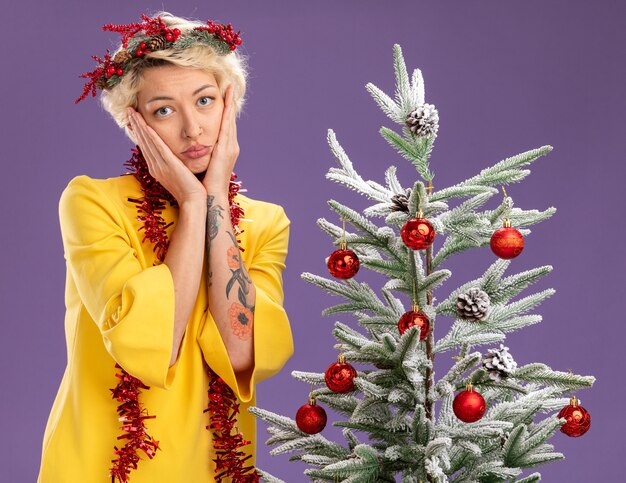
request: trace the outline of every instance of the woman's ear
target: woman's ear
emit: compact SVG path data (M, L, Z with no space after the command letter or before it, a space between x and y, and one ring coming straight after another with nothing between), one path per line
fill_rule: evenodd
M136 141L134 133L130 119L131 107L126 108L127 115L126 124L124 127L125 133L130 140L135 144L137 144L137 139Z
M125 133L126 135L130 140L133 144L138 144L137 139L135 139L134 133L130 127L131 126L126 126L125 129Z
M131 131L133 130L132 127L132 125L130 117L131 114L134 109L130 106L129 105L126 109L126 125L125 127Z
M228 88L231 84L225 84L223 88L223 92L221 89L222 96L222 100L225 101Z

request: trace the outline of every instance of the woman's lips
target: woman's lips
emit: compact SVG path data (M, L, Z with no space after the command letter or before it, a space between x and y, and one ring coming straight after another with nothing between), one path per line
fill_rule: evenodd
M191 159L195 159L199 158L208 154L211 148L210 146L199 146L197 147L193 147L183 152L182 154L187 157Z

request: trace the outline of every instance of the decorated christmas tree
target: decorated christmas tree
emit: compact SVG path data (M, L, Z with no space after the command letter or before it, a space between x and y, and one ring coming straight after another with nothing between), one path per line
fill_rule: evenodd
M522 477L528 468L563 458L547 441L558 428L568 436L581 436L590 428L590 415L572 394L577 389L592 386L596 378L558 371L538 362L518 367L508 348L502 344L508 333L542 321L540 315L530 311L556 292L551 288L511 300L553 269L548 265L515 273L515 258L523 255L524 237L531 233L527 227L553 216L555 207L540 211L517 208L503 186L522 181L530 172L528 165L553 149L548 145L510 157L455 185L435 191L429 158L438 132L438 111L425 101L422 71L415 69L409 78L400 46L394 44L395 99L370 83L365 87L386 115L401 127L401 134L384 126L379 134L415 167L418 176L411 186L402 186L393 165L385 171L385 185L361 178L331 129L327 140L339 166L329 170L326 177L366 196L373 203L360 213L332 199L327 203L343 222L339 227L323 218L317 222L339 247L327 259L329 275L301 274L303 279L344 300L340 304L324 309L323 315L347 313L356 319L351 325L336 321L333 332L340 354L324 373L294 371L292 375L307 385L309 401L288 417L256 407L249 409L269 424L271 454L291 453L311 467L304 470L310 481L353 482L536 482L542 477L537 473ZM490 249L495 259L479 278L466 282L437 302L434 292L453 274L444 266L449 257L471 249ZM367 283L357 281L361 266L389 278L377 294ZM328 421L325 407L333 410L333 425L343 428L344 443L333 442L321 433ZM439 379L434 374L435 355L454 358L453 366ZM502 191L502 201L493 209L482 208L498 192ZM453 317L454 322L437 325L437 316ZM263 472L264 481L281 482L278 478ZM441 247L434 251L434 238Z

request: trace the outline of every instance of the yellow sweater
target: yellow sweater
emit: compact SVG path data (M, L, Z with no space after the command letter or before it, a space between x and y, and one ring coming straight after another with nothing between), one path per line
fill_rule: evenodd
M240 221L242 258L256 289L254 328L255 367L252 373L235 375L220 334L208 308L206 279L207 265L205 256L202 280L193 311L189 319L177 362L169 369L173 338L174 316L174 287L171 273L165 264L152 265L157 258L149 239L142 243L144 232L137 218L137 205L126 198L142 198L141 187L132 174L101 180L82 175L72 179L62 194L59 205L60 223L67 269L65 297L65 327L68 361L47 424L43 441L39 483L110 483L109 470L114 446L121 447L126 440L116 440L121 433L116 409L119 403L113 399L110 389L117 385L115 362L151 388L142 392L140 399L148 413L157 417L145 421L148 433L158 441L160 449L151 461L141 450L138 468L130 473L131 483L202 483L214 481L214 455L207 411L208 378L204 370L203 360L233 389L240 403L237 427L252 444L245 446L253 463L256 445L255 418L246 408L255 404L255 384L277 373L293 353L293 343L288 318L283 307L282 271L287 253L290 221L281 206L238 195L236 199L245 211L244 220ZM167 223L174 222L166 231L170 238L175 227L179 209L167 203L161 215Z

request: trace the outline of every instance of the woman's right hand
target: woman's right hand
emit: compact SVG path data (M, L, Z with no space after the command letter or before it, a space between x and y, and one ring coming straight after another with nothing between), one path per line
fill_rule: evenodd
M206 204L207 192L203 184L184 164L171 150L154 130L145 121L142 115L129 106L127 110L130 125L143 155L146 160L150 174L166 189L171 193L180 205L186 201L201 201Z

